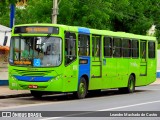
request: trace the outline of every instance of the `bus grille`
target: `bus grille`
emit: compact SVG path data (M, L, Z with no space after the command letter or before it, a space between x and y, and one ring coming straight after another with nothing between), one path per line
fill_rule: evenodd
M32 71L24 70L20 70L14 69L16 73L17 72L19 75L26 76L44 76L52 72L53 71Z

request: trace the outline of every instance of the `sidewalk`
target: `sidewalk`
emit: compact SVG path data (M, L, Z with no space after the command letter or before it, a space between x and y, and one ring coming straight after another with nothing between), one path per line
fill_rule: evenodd
M160 78L157 78L155 82L150 85L159 84L160 84Z
M31 96L30 91L28 90L10 90L8 86L0 86L0 92L1 90L0 95L0 99L6 98L10 98L21 97Z
M0 92L1 90L0 95L0 99L8 98L23 97L31 96L30 91L28 90L10 90L8 86L0 86ZM160 78L156 78L158 79L153 83L150 85L160 84Z

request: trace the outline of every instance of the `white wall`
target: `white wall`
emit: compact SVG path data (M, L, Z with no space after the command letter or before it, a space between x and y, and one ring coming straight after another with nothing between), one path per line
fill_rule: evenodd
M0 31L0 45L3 46L3 45L5 34L4 32ZM10 44L11 32L7 32L6 35L7 37L8 35L8 38L6 46L10 46Z
M8 80L8 62L4 59L6 59L6 56L8 56L8 51L5 51L5 54L0 54L0 81L3 80ZM8 38L6 46L8 46L9 48L10 44L11 32L8 32L12 30L11 29L2 25L0 25L0 45L3 46L4 39L5 35L9 37ZM5 33L6 31L6 35Z
M1 25L0 26L0 45L3 46L3 45L5 34L6 31L6 36L8 36L8 38L6 46L9 46L10 44L11 32L11 28Z

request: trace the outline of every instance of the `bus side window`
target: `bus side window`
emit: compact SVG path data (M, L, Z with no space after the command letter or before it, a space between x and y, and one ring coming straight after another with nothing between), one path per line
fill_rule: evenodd
M90 40L89 35L79 34L78 37L78 52L79 56L89 56L90 54L90 48L89 50L90 46Z
M134 40L133 38L132 43L131 48L132 46L131 50L132 50L131 54L132 52L132 58L138 58L139 56L139 41L138 40Z
M155 42L150 41L149 43L148 41L148 57L151 59L155 58Z
M122 56L122 52L121 48L122 50L122 45L121 40L122 42L121 38L114 38L113 41L113 47L114 45L113 50L113 56L116 57L121 57Z
M107 57L112 57L112 38L110 37L104 37L104 56Z
M65 65L67 65L74 61L76 58L76 52L77 54L76 49L76 34L75 33L65 32L65 49L64 53L65 57Z
M123 55L123 57L126 58L130 58L131 56L131 40L126 38L124 38L122 42L122 47L123 51L122 49Z
M141 51L140 55L141 59L145 59L146 61L146 41L141 41L140 44L141 42L140 47L140 51Z

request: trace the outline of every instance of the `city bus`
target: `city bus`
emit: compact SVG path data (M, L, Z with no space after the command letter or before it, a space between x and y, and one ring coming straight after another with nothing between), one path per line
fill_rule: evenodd
M9 65L9 88L12 90L30 90L32 95L36 98L39 98L48 93L73 93L74 96L79 99L85 98L88 92L98 93L102 90L111 89L117 89L121 92L126 93L131 93L135 91L135 87L148 85L152 83L156 80L156 75L157 53L156 55L157 42L155 37L132 34L133 33L117 32L106 30L91 29L84 27L62 25L58 24L24 24L22 25L17 25L13 27L12 32L10 44Z

